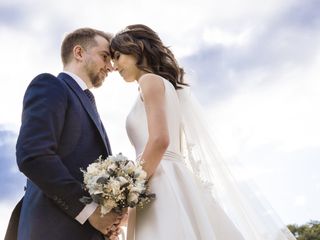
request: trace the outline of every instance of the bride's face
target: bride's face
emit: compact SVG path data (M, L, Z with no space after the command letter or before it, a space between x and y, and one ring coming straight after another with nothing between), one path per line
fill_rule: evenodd
M136 66L137 60L133 55L129 55L120 53L121 52L116 51L114 54L113 65L114 69L119 72L119 73L125 81L130 82L134 81L139 79L142 74L142 71Z

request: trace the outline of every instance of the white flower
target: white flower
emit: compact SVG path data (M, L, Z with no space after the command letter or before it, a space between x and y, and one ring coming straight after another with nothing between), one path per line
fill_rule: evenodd
M141 193L145 191L146 189L144 185L145 184L136 184L135 186L131 188L131 191L134 192Z
M116 159L119 161L124 161L128 160L126 156L125 158L124 154L123 156L122 153L120 153L116 155Z
M110 179L110 181L108 185L111 189L113 194L115 195L119 194L120 190L120 182L115 179L111 178L113 179Z
M111 155L113 156L108 156L107 160L116 161L124 161L128 160L127 157L126 157L120 153L118 154L114 155L116 156Z
M114 208L117 206L116 202L112 200L111 200L107 199L109 200L104 200L102 205L101 208L101 214L104 215L108 213Z
M135 169L135 178L140 180L144 179L144 181L147 177L147 173L142 169L142 166L139 166L139 167Z
M130 206L132 204L136 205L138 203L139 197L139 193L135 192L130 192L128 196L128 200L127 200Z
M94 175L96 175L99 171L97 165L97 163L94 163L90 164L87 168L87 174Z

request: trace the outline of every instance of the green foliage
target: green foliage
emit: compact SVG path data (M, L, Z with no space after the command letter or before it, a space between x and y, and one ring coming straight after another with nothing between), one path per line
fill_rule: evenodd
M301 226L295 224L291 225L288 225L289 230L292 232L297 239L298 240L320 240L320 222L318 221L311 221L308 223L303 225L299 225Z

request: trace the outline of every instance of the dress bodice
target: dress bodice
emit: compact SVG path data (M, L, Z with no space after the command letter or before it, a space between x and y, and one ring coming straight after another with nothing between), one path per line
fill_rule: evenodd
M168 127L169 137L170 143L166 151L168 151L180 154L180 138L181 116L179 109L179 100L175 88L168 80L162 79L165 87L165 106L167 123ZM147 118L145 109L143 101L140 94L127 117L126 126L128 136L135 149L137 157L142 153L147 142L148 138L148 131Z

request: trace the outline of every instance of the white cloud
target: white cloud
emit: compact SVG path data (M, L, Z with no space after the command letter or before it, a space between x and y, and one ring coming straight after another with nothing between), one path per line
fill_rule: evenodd
M276 77L270 83L262 86L254 83L254 80L238 88L237 93L232 96L228 99L212 107L212 120L219 128L220 135L225 138L226 145L230 146L230 142L237 141L239 148L247 148L251 149L264 144L275 144L284 151L294 151L310 147L320 147L320 142L316 140L320 134L320 127L318 123L320 120L320 113L317 109L320 101L320 87L317 70L320 66L320 62L308 68L304 68L300 70L288 69L288 72L282 73L273 73L271 77ZM251 77L259 79L259 72Z
M22 105L22 100L25 89L31 80L38 74L43 71L48 71L58 69L56 66L58 61L59 54L55 57L57 60L54 60L54 57L51 52L47 50L46 39L30 34L30 32L17 29L1 27L0 30L0 41L4 43L0 45L1 58L0 63L2 66L6 66L1 69L1 89L0 91L1 95L0 108L2 113L0 122L8 124L19 124Z
M248 45L250 42L250 38L252 34L253 30L252 28L243 29L238 33L227 32L222 29L218 28L206 28L208 29L204 29L203 36L204 43L208 45L221 45L226 47L235 46L233 45L240 47Z
M305 196L303 195L297 195L294 200L294 207L303 207L307 204L307 200Z
M1 214L0 221L0 236L4 238L8 224L11 214L12 211L14 207L14 205L6 202L0 202L0 210Z

